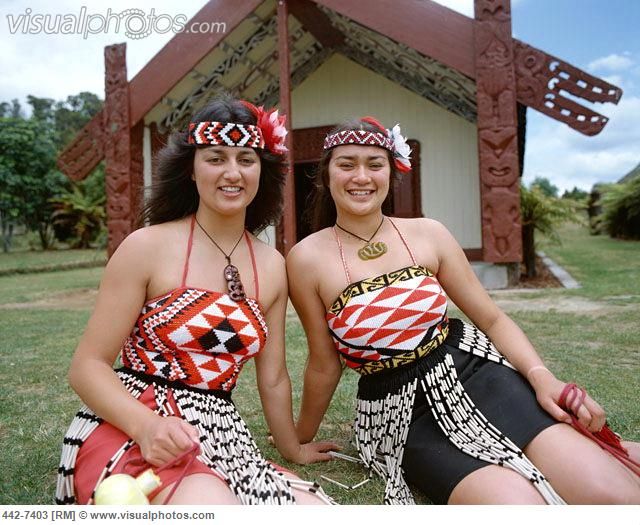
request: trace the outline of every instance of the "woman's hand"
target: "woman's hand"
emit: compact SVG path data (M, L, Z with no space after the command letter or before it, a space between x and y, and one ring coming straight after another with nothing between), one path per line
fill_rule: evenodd
M199 443L199 436L195 427L178 417L163 417L155 414L150 420L142 426L136 436L132 436L139 446L143 457L150 464L156 466L162 466L192 447L194 443Z
M530 382L535 391L538 402L549 414L557 420L571 424L571 418L568 412L560 407L558 402L566 384L558 379L546 368L542 368L530 374ZM602 429L606 421L606 416L603 408L587 394L576 415L580 423L591 432L597 432Z
M300 445L296 452L287 455L286 459L290 461L301 465L332 460L334 458L327 452L332 451L337 451L341 448L337 444L329 441L318 441Z

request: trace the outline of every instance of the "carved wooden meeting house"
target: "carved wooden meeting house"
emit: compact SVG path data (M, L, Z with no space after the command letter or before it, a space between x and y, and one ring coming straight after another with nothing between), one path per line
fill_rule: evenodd
M428 216L444 223L459 241L471 261L484 262L506 284L507 269L522 259L519 193L524 147L526 107L533 108L587 135L599 134L609 119L579 104L576 100L618 103L622 90L528 44L512 37L510 0L475 0L475 18L469 18L429 0L210 0L190 22L224 22L224 33L179 33L133 78L127 81L125 43L105 47L105 106L59 156L59 166L71 179L84 179L100 161L105 160L109 241L109 254L135 226L143 185L153 180L153 153L162 146L169 130L186 126L190 114L221 89L259 105L276 105L288 116L291 169L288 175L285 211L280 227L266 234L285 253L310 230L300 217L311 186L309 176L318 160L325 131L346 118L373 114L389 127L400 121L403 133L411 139L413 172L394 182L392 203L386 213L401 217Z

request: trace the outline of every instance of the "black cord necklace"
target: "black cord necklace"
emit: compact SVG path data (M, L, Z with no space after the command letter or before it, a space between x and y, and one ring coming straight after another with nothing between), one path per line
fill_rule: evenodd
M232 300L238 302L244 300L246 296L243 285L240 278L239 272L236 266L231 263L231 256L244 236L244 230L228 255L205 229L195 217L195 221L199 227L203 232L225 257L228 265L223 269L224 277L227 282L228 293Z
M372 235L367 239L360 236L342 227L336 221L335 226L341 230L366 243L365 246L358 250L358 255L361 260L368 260L378 258L388 251L386 243L379 241L372 243L371 241L379 231L384 221L385 217L384 214L380 223Z

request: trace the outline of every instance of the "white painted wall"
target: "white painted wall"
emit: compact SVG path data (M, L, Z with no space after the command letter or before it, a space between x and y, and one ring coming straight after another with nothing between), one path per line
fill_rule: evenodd
M477 137L476 126L414 93L359 65L338 54L334 55L292 92L293 129L336 124L346 119L368 115L374 116L388 127L400 122L404 136L420 141L421 148L421 163L422 209L425 216L438 220L445 224L464 248L481 248L481 229Z

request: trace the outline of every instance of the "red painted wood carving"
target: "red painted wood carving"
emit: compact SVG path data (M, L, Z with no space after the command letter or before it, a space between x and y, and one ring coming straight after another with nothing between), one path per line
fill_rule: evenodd
M102 111L93 117L91 121L80 130L74 139L60 154L58 158L57 164L61 171L74 180L81 180L88 176L104 157L103 140L103 113Z
M103 128L105 130L104 145L107 202L108 254L112 254L120 243L134 228L133 222L138 212L138 197L142 183L143 174L142 163L142 124L129 128L129 88L126 71L126 44L105 47L105 102Z
M482 206L482 226L483 260L493 262L519 262L521 258L521 238L519 205L519 166L517 141L516 86L509 0L475 0L475 60L477 88L479 165Z
M598 134L610 119L563 96L562 92L593 102L611 102L617 104L623 94L621 89L603 80L588 74L555 57L541 51L515 39L515 65L517 76L517 93L518 101L570 126L580 132L590 136Z

